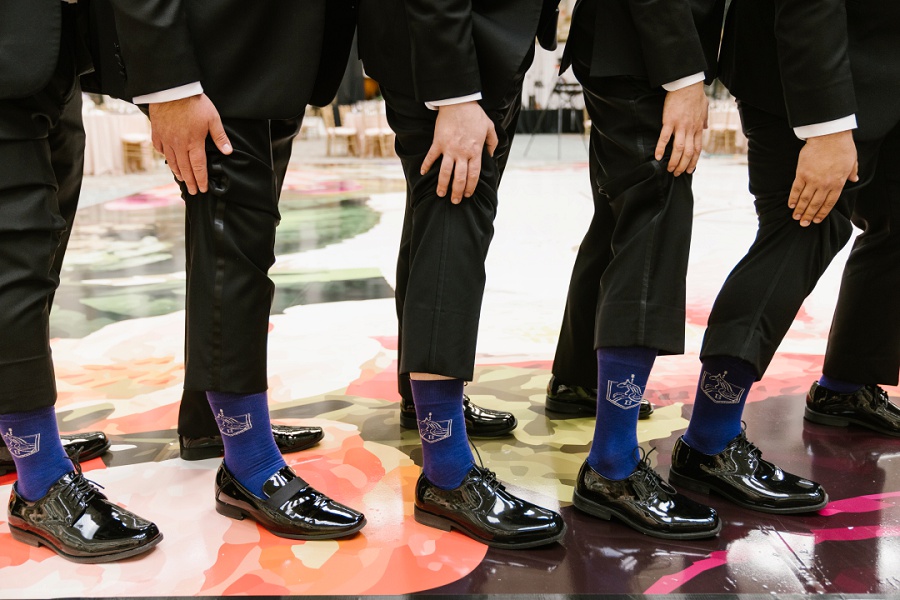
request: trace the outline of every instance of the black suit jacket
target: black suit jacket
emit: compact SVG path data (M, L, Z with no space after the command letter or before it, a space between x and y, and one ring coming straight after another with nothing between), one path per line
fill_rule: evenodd
M327 104L333 97L346 67L355 24L354 0L208 0L91 0L94 23L108 21L111 7L117 36L106 40L99 53L104 65L122 64L123 69L111 68L102 73L101 86L107 89L115 88L116 75L125 77L123 96L134 97L199 81L223 117L277 119L291 118L301 114L307 104Z
M360 0L359 49L367 74L389 89L408 94L423 102L465 96L481 90L486 107L502 101L540 32L542 44L555 39L557 0Z
M579 0L573 12L573 24L562 65L563 71L571 62L572 53L578 43L591 43L590 75L594 77L615 76L632 76L647 79L651 86L658 86L702 71L708 73L708 80L714 73L724 13L725 0ZM584 34L588 41L573 38Z
M733 0L727 20L720 64L720 77L737 99L772 113L785 116L792 127L830 121L856 112L859 128L855 134L858 139L874 139L882 136L900 120L900 3L893 0Z
M47 85L57 66L62 23L61 4L59 0L2 0L0 4L0 99L22 98L36 94ZM88 70L91 60L87 55L87 47L79 45L76 61L80 70Z
M720 79L738 99L773 114L785 115L793 127L828 121L854 113L857 107L848 57L847 18L843 0L733 0L727 18L720 59Z

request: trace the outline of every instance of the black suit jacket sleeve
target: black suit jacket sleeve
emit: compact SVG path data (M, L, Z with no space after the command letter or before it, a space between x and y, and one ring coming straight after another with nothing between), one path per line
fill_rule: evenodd
M405 0L410 39L413 79L416 99L424 102L464 96L478 92L482 89L477 56L472 31L472 0Z
M169 89L201 80L201 70L197 60L184 5L187 0L112 0L122 57L127 67L128 91L132 97ZM229 40L222 40L223 45Z
M789 123L793 127L825 122L847 116L856 112L856 104L848 52L847 17L844 0L776 0L775 32L784 97Z
M690 4L685 0L628 0L628 7L638 34L650 85L657 86L703 71L708 68Z

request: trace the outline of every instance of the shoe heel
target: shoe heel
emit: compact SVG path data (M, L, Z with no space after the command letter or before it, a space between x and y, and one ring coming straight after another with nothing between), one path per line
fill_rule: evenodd
M401 428L408 429L418 429L417 419L413 416L409 416L405 415L401 412L400 418L400 422Z
M710 487L707 485L697 481L682 476L676 472L670 470L669 477L669 483L675 486L699 493L706 494L710 494Z
M189 461L197 461L222 457L223 453L221 448L211 447L185 448L187 447L180 447L179 455L182 460Z
M812 422L825 425L839 427L846 427L850 425L849 421L842 418L823 414L812 411L807 407L804 414L805 419Z
M419 509L418 507L414 507L414 518L416 522L431 527L445 531L452 531L452 522L447 519L440 517Z
M612 514L610 511L582 497L577 492L573 492L573 505L578 509L592 516L607 520L611 520Z
M225 503L217 499L216 500L216 510L219 514L237 520L242 520L246 517L241 509Z
M587 416L586 412L577 406L573 406L571 402L560 402L548 396L545 399L545 411L560 415L565 415L570 417L581 416Z
M43 545L42 541L40 537L17 528L10 526L9 529L12 538L18 541L34 547L39 547Z

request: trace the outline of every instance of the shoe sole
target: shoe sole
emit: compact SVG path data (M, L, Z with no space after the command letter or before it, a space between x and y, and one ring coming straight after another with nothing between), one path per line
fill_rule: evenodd
M354 535L358 532L365 526L367 522L365 518L357 525L351 529L339 532L322 534L317 535L313 534L301 534L278 531L270 529L268 525L247 511L237 506L231 505L216 499L216 511L222 515L237 520L249 519L257 523L273 535L284 538L303 540L323 540L343 538Z
M659 531L647 528L633 521L625 515L609 508L599 506L590 500L579 495L576 491L573 495L573 505L581 511L592 516L607 520L615 519L643 534L654 537L665 539L699 539L715 537L721 530L722 524L720 520L714 530L705 531L695 531L680 533Z
M809 421L819 424L837 427L846 427L853 425L867 429L885 435L893 437L900 437L900 432L886 430L865 422L855 419L844 417L838 417L814 411L807 407L804 414L804 418Z
M592 417L596 417L596 408L590 409L568 402L556 400L549 396L546 396L545 405L545 411L560 415L565 415L558 418ZM653 413L655 409L651 406L650 411L641 411L639 414L639 420L644 420L649 418Z
M760 506L738 499L729 493L709 484L683 475L670 468L669 481L671 485L699 493L709 495L714 492L737 505L754 511L772 514L797 514L815 512L825 507L829 501L827 493L821 503L810 506L788 507L783 508Z
M503 549L523 549L537 547L547 545L558 542L564 538L567 530L565 523L560 533L550 538L521 543L507 543L488 540L480 537L461 527L455 521L428 512L414 506L414 517L415 521L423 525L445 531L450 531L455 530L462 534L488 546Z
M470 438L477 439L490 439L498 437L502 437L510 434L518 425L517 419L514 418L511 426L488 434L481 434L473 433L467 427L467 433ZM400 420L401 428L411 430L417 430L418 426L416 418L407 416L401 413Z
M204 460L212 458L222 458L224 455L224 446L207 446L203 447L188 448L180 447L180 459L188 461L195 461ZM279 449L282 454L298 452L312 447L319 443L324 437L324 431L321 436L316 438L309 442L286 450Z
M152 549L163 539L162 533L141 546L118 552L99 555L73 555L64 551L45 538L36 533L24 530L9 523L9 528L11 536L18 541L34 547L46 547L66 559L72 562L86 564L93 564L111 562L140 555Z

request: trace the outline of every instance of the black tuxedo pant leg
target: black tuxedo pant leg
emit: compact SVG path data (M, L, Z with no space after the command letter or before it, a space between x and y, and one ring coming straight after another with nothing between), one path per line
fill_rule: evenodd
M430 110L410 96L388 89L382 89L387 105L388 120L396 135L396 146L407 180L407 200L399 253L395 294L399 321L399 385L401 394L408 393L408 372L431 373L468 381L473 377L477 334L485 283L484 263L493 234L493 223L497 208L497 189L508 154L520 107L520 76L516 82L515 90L499 107L485 109L496 127L499 143L493 158L484 150L480 180L473 195L457 205L435 195L440 162L424 175L420 175L421 164L432 143L437 112Z
M49 315L76 206L83 172L84 135L81 117L81 98L75 74L74 51L75 39L74 10L64 10L59 62L55 73L45 89L30 98L0 99L0 382L0 414L32 410L55 405L56 389L49 340Z
M827 347L823 372L830 377L858 383L897 385L900 366L900 250L900 124L878 143L871 162L874 173L871 183L858 190L854 206L853 223L864 231L856 239L844 269L841 286ZM867 167L867 151L870 143L858 143L861 167Z
M274 260L274 236L279 217L277 207L295 136L299 133L302 117L294 119L265 121L225 119L224 125L234 147L251 149L223 157L213 146L209 147L211 185L209 194L193 197L185 195L187 206L187 232L189 285L188 302L192 310L188 312L186 354L190 370L197 364L190 356L199 356L203 368L186 379L178 416L178 433L184 437L198 438L220 435L204 391L228 391L238 393L254 393L266 390L266 347L269 313L274 288L266 273ZM243 357L239 347L226 351L216 366L207 356L212 356L216 347L232 344L246 344L247 355ZM202 307L229 306L218 319L219 329L215 329L215 316ZM202 206L203 196L212 197L214 206ZM220 389L212 386L217 376L210 368L217 369ZM219 214L224 215L220 223L216 220ZM239 184L230 187L236 177Z
M820 224L803 228L793 218L787 203L803 142L798 140L784 117L773 115L741 102L739 108L743 128L748 140L748 152L750 191L755 197L755 206L758 217L758 233L746 255L729 274L713 305L701 350L701 359L712 356L728 356L742 359L754 366L759 378L764 373L802 304L834 257L848 241L852 231L850 216L853 192L845 192L827 218Z
M597 387L596 348L638 346L654 348L664 355L684 352L685 280L691 235L693 204L690 174L675 177L666 171L671 145L662 161L654 160L654 151L661 129L665 92L640 79L625 77L590 77L587 66L575 62L575 72L584 89L585 104L592 122L589 162L594 206L594 216L578 251L571 278L561 332L553 364L553 374L568 384Z

